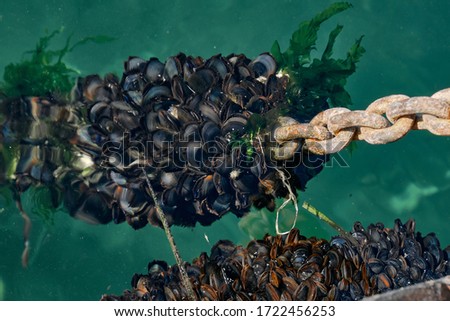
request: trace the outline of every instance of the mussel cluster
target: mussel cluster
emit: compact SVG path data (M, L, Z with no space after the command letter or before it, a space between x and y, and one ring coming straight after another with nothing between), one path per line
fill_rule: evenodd
M82 157L80 153L74 149L71 141L76 135L77 128L81 123L82 117L74 106L44 97L23 97L16 99L8 99L0 102L0 147L0 151L11 150L9 162L14 164L13 172L14 192L21 193L28 189L31 185L42 184L51 189L56 203L59 191L56 185L58 178L68 171L77 171L77 158ZM0 184L4 184L11 178L7 176L11 168L5 168L8 164L7 159L2 159L0 170ZM9 152L0 153L2 158Z
M289 234L273 236L267 235L261 240L253 240L245 247L235 245L229 241L220 241L212 247L210 255L203 253L190 264L186 264L187 272L198 300L359 300L365 297L429 280L440 278L450 274L450 247L442 250L438 239L433 232L423 237L419 232L415 233L415 222L411 219L404 224L397 218L393 228L387 228L381 223L371 224L365 229L359 221L355 223L351 233L334 237L329 241L313 237L307 238L299 234L298 229L292 229ZM187 294L180 281L179 269L176 265L169 267L165 261L151 261L148 266L148 274L134 274L131 282L132 290L127 290L121 295L104 295L101 300L187 300Z
M111 74L102 77L94 75L79 79L72 92L72 103L64 105L48 99L33 97L16 100L3 107L8 110L6 120L1 125L4 141L11 140L21 144L15 181L21 192L33 183L40 183L56 189L63 196L65 205L71 215L92 222L102 223L127 221L135 230L148 224L160 225L149 189L149 182L156 193L159 203L171 225L194 226L197 222L207 226L229 211L240 217L252 207L275 209L275 197L285 197L288 192L277 169L283 171L293 189L304 189L306 182L321 170L324 158L315 159L314 166L307 166L312 157L302 159L301 141L298 146L296 163L286 167L286 160L273 160L269 147L280 146L268 138L282 109L287 105L285 95L288 77L277 73L277 65L271 54L263 53L252 60L243 55L216 56L206 59L185 55L181 53L162 62L155 58L147 60L131 56L125 63L125 70L121 79ZM265 117L264 126L258 128L258 121Z

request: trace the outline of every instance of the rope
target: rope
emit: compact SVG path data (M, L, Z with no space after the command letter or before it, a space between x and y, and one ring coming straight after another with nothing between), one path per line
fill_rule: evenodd
M299 207L298 209L297 199L295 195L292 190L291 186L289 183L288 179L284 173L280 170L277 168L275 168L279 175L282 180L282 184L288 189L288 197L278 209L277 208L276 215L276 220L275 224L276 232L278 235L282 235L287 234L295 227L298 217ZM291 228L284 232L280 232L279 225L279 216L281 212L282 209L287 206L290 202L292 202L295 208L295 216Z
M297 139L305 139L303 148L320 155L336 153L342 150L353 140L363 140L370 144L387 144L398 140L404 136L411 130L427 130L433 134L441 136L450 136L450 87L437 92L430 97L409 97L405 95L391 95L378 99L369 105L366 110L358 110L352 111L346 108L340 107L333 108L323 111L315 116L309 123L299 123L291 118L275 130L274 137L279 146L274 148L273 156L279 160L291 158L298 149L290 148ZM283 151L280 156L279 150Z
M158 216L162 224L167 238L173 254L179 269L181 281L186 291L187 299L191 301L196 301L196 297L191 283L183 262L176 246L175 241L171 232L170 227L165 214L159 205L158 199L155 193L145 170L142 167L142 172L154 203L155 208Z

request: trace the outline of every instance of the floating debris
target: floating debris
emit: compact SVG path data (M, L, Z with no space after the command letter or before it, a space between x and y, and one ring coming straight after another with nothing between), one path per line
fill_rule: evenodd
M253 240L245 247L235 245L230 241L220 241L212 247L210 255L203 253L191 264L187 264L186 268L198 300L355 300L422 282L441 278L450 274L449 247L442 251L438 238L432 232L423 237L420 232L415 232L415 220L409 220L404 224L397 218L393 228L387 228L381 223L371 224L365 229L360 222L356 222L350 234L332 237L330 241L313 237L307 238L301 235L297 229L292 229L289 234L275 236L267 235L261 240ZM178 266L169 266L165 261L151 261L148 266L148 274L134 274L131 283L132 289L124 291L123 295L103 295L101 300L186 300L186 293L180 282Z

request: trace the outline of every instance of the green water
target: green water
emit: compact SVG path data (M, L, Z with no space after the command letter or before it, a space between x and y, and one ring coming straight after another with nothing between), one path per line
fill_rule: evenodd
M9 63L19 61L24 51L31 49L44 33L64 26L67 34L74 33L74 39L99 34L114 36L118 40L104 45L86 44L67 56L67 61L84 75L94 73L121 72L123 62L130 54L146 58L157 56L162 60L179 52L206 57L216 54L243 53L250 57L269 50L275 39L286 49L291 34L300 21L309 19L334 1L303 0L283 1L209 1L205 0L185 1L94 1L44 1L4 0L0 5L0 71ZM24 197L24 206L33 220L30 265L26 270L21 267L20 258L22 247L22 220L9 195L3 190L0 201L0 300L98 300L103 293L120 293L129 286L132 273L145 273L147 263L155 258L174 263L162 230L150 226L135 232L127 224L94 226L72 219L62 209L55 213L53 224L44 224L35 212L40 200L31 190ZM396 217L406 220L411 217L417 220L417 229L425 233L435 231L444 246L450 243L448 201L450 185L450 138L434 136L425 132L413 132L398 142L383 146L373 146L360 142L351 156L348 152L341 153L349 167L330 166L309 183L307 192L299 194L299 202L306 200L349 230L356 219L365 223L381 221L390 227ZM450 42L448 18L449 0L423 1L355 0L353 9L340 14L324 24L319 35L319 52L323 51L329 31L338 23L344 25L344 30L336 44L336 56L343 55L357 37L364 33L363 44L367 51L347 87L353 99L355 109L362 109L375 99L390 94L402 93L413 96L430 95L436 91L450 86ZM190 261L202 251L207 251L218 239L230 239L237 243L247 243L250 235L258 236L274 231L273 213L253 212L241 222L231 214L210 227L172 228L183 258ZM303 234L328 238L334 231L302 210L297 226ZM63 45L66 37L57 37L55 47ZM289 220L292 211L283 217Z

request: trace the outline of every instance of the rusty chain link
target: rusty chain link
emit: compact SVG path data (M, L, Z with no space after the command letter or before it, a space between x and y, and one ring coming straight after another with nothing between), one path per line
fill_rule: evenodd
M405 95L391 95L376 100L368 106L367 110L358 110L352 111L346 108L338 107L319 112L309 123L299 123L291 118L285 117L281 121L282 125L275 130L274 135L275 140L281 145L274 150L274 158L279 159L290 159L295 151L295 146L299 146L298 139L305 139L303 147L316 154L330 154L342 151L352 140L363 140L371 144L385 144L396 141L404 136L411 130L427 130L435 135L450 136L450 87L437 92L430 97L409 97Z

